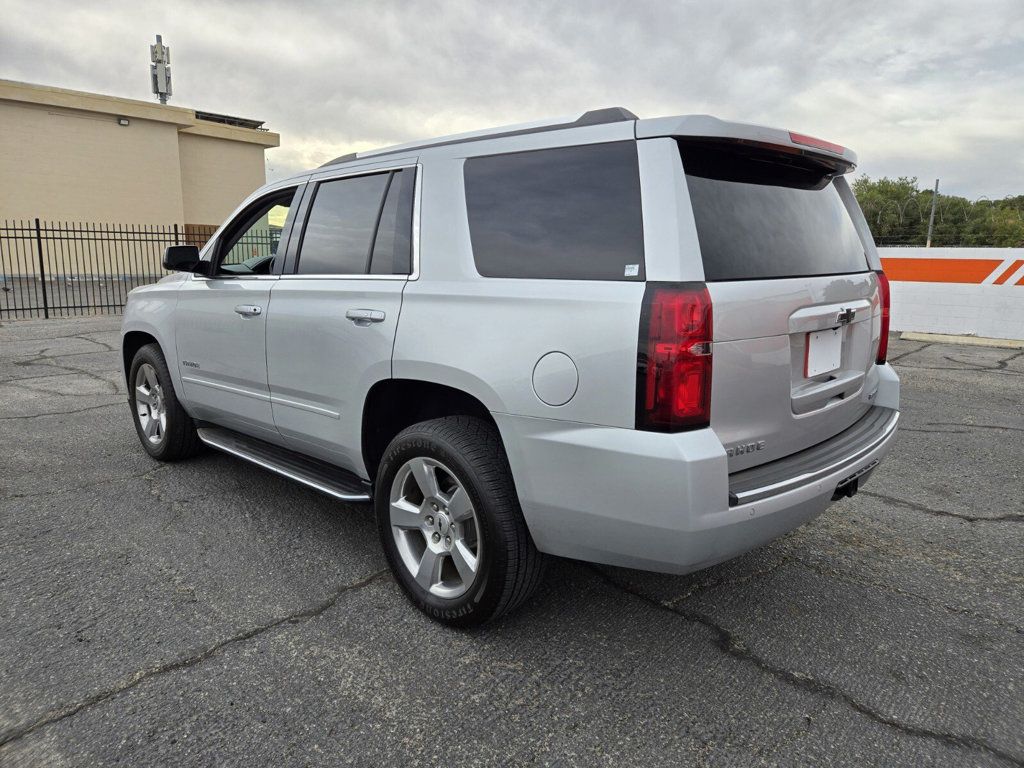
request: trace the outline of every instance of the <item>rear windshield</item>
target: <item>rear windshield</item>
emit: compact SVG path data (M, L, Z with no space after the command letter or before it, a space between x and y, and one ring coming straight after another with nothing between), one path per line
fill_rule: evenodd
M863 245L833 182L834 169L802 154L785 154L754 146L698 141L679 143L707 281L718 281L828 275L867 271L868 267Z

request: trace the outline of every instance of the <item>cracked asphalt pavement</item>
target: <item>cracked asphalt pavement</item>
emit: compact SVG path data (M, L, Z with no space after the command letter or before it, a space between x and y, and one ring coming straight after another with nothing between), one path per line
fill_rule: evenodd
M0 766L397 765L1024 765L1024 351L892 341L891 356L902 377L904 418L896 449L861 493L781 540L726 564L680 578L556 560L539 594L521 612L473 633L444 630L412 609L387 573L368 506L349 507L225 455L210 452L181 465L159 465L142 452L131 424L117 350L119 317L7 322L0 335Z

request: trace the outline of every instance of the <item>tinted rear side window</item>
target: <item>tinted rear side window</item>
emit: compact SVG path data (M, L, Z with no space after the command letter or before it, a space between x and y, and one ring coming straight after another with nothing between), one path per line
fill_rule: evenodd
M464 170L467 211L475 263L479 274L490 277L610 280L644 280L642 216L636 143L630 141L552 149L467 159Z
M784 155L768 150L700 142L679 143L707 281L762 279L864 272L868 269L864 248L829 173L833 171L801 156Z
M297 273L302 274L362 274L366 272L371 242L375 231L384 193L390 174L382 173L374 175L339 179L319 184L308 217L300 249Z
M370 267L370 274L411 274L411 253L412 219L415 173L414 169L409 168L394 172L388 186L387 196L381 211Z

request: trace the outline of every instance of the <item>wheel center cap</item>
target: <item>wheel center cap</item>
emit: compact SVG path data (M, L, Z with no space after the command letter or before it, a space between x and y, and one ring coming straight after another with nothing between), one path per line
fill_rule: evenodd
M443 512L439 512L436 519L438 532L444 535L448 533L451 527L451 523L448 517Z

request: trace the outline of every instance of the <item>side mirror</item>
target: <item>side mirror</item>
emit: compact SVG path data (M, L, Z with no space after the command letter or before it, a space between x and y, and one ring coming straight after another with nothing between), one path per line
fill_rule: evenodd
M198 247L194 245L176 245L166 247L163 259L163 267L171 271L192 272L204 274L206 265L200 261L200 253Z

